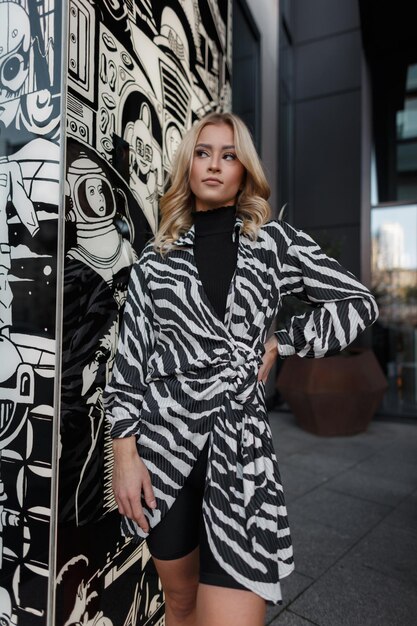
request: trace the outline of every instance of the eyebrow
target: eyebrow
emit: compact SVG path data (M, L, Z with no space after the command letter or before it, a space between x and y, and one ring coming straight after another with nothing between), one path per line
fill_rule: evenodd
M200 143L195 145L196 148L201 147L206 148L210 148L214 147L210 144ZM225 145L221 147L223 150L228 149L235 149L235 145Z

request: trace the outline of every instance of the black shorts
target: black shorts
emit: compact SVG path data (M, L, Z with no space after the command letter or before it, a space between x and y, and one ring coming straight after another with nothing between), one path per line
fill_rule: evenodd
M200 563L200 572L199 579L202 583L237 589L248 590L221 568L210 550L203 520L202 508L208 453L209 440L208 440L174 503L171 508L161 521L150 532L146 540L151 555L157 559L164 560L172 560L185 557L199 545Z

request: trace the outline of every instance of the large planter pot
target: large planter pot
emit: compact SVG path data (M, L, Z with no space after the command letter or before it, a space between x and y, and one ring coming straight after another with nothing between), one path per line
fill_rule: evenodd
M386 379L373 352L367 349L354 349L340 355L316 359L308 359L295 356L286 359L277 378L277 388L287 402L301 428L321 436L329 436L352 435L366 430L378 406L387 387Z

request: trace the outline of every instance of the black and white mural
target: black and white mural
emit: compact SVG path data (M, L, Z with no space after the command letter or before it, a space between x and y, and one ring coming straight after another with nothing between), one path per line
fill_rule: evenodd
M158 201L168 177L173 155L186 130L194 121L210 111L230 109L231 0L95 0L69 0L69 20L67 124L65 191L65 257L58 530L58 555L56 589L56 625L123 626L162 625L164 621L163 594L145 543L126 541L120 536L118 515L111 491L112 450L102 406L102 392L111 374L130 269L158 225Z
M46 624L51 510L51 484L52 424L54 412L55 343L57 239L60 169L60 115L61 15L53 0L0 0L0 624L28 626Z

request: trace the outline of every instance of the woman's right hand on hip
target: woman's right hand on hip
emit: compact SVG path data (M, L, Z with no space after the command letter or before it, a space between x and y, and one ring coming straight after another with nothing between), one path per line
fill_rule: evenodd
M148 470L137 451L135 435L130 437L113 439L114 461L112 483L115 499L120 513L135 521L141 528L145 532L149 532L149 525L142 508L141 501L141 495L142 491L146 504L152 509L156 507L156 500L154 495Z

